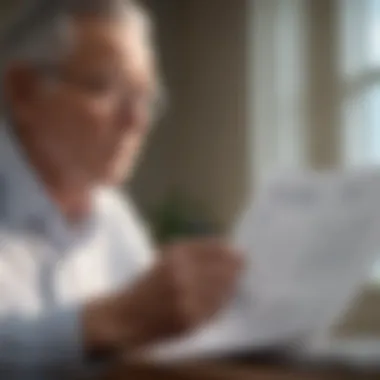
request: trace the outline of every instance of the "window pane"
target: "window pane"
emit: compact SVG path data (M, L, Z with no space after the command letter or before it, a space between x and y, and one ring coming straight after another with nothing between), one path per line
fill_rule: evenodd
M363 91L360 96L355 97L346 102L344 115L345 135L346 139L345 143L346 153L346 158L345 160L347 165L380 164L380 82ZM380 259L370 275L372 280L380 283Z
M367 29L368 37L367 49L368 59L368 65L371 67L380 67L380 0L368 0L368 31Z
M365 90L345 102L343 113L343 121L345 140L343 144L345 149L345 155L344 162L349 165L364 164L380 164L380 82L369 87Z
M343 161L347 166L356 165L376 164L380 165L380 0L340 0L340 73L344 90L344 95L342 111L342 135ZM376 282L380 282L380 259L370 275Z
M341 42L340 46L341 68L341 72L344 78L351 78L364 73L370 69L380 68L380 0L340 0L340 8L339 19Z

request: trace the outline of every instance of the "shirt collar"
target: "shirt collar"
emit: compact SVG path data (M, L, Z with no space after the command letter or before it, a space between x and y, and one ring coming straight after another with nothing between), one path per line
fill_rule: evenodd
M59 210L57 206L50 197L34 169L27 159L22 147L10 126L5 123L0 125L0 216L2 224L13 229L25 231L48 239L52 244L65 245L69 242L72 243L76 236L78 231L68 224Z

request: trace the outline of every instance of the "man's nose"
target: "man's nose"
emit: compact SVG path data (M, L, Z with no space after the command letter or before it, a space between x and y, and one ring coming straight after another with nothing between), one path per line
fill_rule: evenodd
M148 111L135 102L125 101L120 107L118 111L118 123L123 130L136 130L143 129L145 124L145 120L147 119L147 115Z

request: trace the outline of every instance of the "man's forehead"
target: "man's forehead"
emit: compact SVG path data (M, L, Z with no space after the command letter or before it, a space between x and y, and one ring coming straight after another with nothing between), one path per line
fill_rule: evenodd
M105 63L109 62L111 64L120 63L153 69L153 56L148 39L142 25L132 22L125 23L91 18L83 18L75 20L72 36L74 43L74 48L71 53L75 58L83 60L88 59L89 63Z

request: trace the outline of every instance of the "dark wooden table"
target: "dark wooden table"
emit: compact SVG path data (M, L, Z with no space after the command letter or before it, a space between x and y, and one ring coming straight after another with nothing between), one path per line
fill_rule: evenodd
M208 361L201 361L190 363L185 363L168 366L160 366L144 363L136 364L126 363L122 363L115 366L102 380L148 380L152 379L167 380L248 380L353 380L380 380L380 371L371 370L367 368L356 369L341 365L324 363L320 364L296 364L275 356L259 356L255 355L250 357Z

